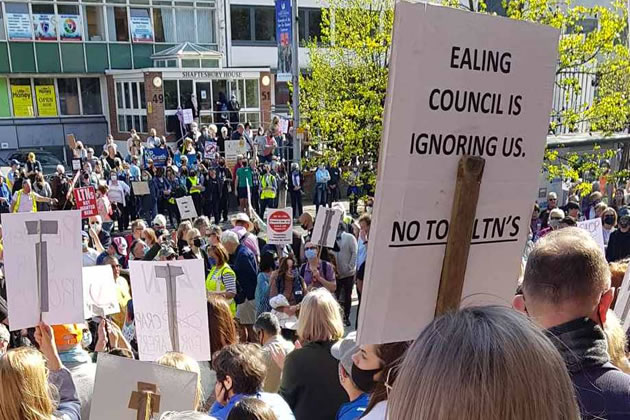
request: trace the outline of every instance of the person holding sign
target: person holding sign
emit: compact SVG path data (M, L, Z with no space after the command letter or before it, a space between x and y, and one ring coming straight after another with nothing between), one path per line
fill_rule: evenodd
M303 278L308 288L313 289L323 287L332 293L334 293L336 289L336 279L335 270L333 266L330 262L319 259L322 253L328 253L327 249L323 248L320 253L318 246L311 242L307 242L304 247L304 254L307 261L306 263L302 264L299 271L300 277Z
M69 371L64 368L57 351L54 335L51 327L44 323L40 323L36 328L35 337L40 351L27 347L11 350L0 358L0 416L5 419L80 420L80 403L76 395L76 389ZM55 386L58 391L59 403L52 396L50 392L50 385ZM32 412L38 413L38 417L33 417Z
M32 190L30 179L23 179L22 188L13 195L12 202L12 213L37 212L37 202L42 202L55 205L58 201L54 198L43 197Z
M585 230L577 228L566 228L549 234L537 244L529 255L522 283L522 293L515 296L513 302L515 308L531 317L541 326L547 329L547 334L555 345L564 360L574 384L583 418L605 418L609 420L627 419L630 412L630 376L620 371L610 363L604 327L614 295L614 290L611 286L611 274L600 247Z

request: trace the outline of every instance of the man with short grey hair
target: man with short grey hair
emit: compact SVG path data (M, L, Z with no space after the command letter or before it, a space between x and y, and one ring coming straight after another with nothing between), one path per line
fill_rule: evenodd
M571 227L551 232L538 241L529 255L522 283L522 293L514 297L513 306L530 317L546 330L547 335L556 346L563 358L574 384L583 419L596 419L618 420L630 418L630 375L625 374L611 363L604 328L609 310L614 296L614 290L611 286L611 272L600 247L585 230Z
M281 353L285 355L294 350L294 345L281 336L281 330L279 322L276 316L269 312L264 312L258 316L253 328L258 337L258 342L262 347L267 373L263 386L264 392L277 393L279 389L281 381L282 371L275 362L272 355L275 353Z
M548 226L548 221L550 214L551 210L558 207L557 199L557 194L552 191L547 194L547 208L540 214L541 228L542 230Z

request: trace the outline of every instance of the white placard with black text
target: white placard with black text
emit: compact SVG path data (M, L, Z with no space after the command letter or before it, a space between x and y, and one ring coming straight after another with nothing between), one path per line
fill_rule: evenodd
M598 217L593 219L580 222L578 222L578 227L587 231L591 236L598 244L601 248L605 254L605 247L603 235L603 229L602 222L601 218Z
M192 196L183 196L185 197L176 198L176 202L179 210L181 219L184 220L186 219L193 220L198 217Z
M277 209L269 209L266 211L267 239L268 244L277 245L287 245L292 244L293 238L293 228L292 208Z
M204 265L201 259L158 262L149 262L131 261L129 265L133 297L136 331L140 360L155 361L165 353L171 351L179 351L199 361L210 361L210 343L208 323ZM169 308L171 299L174 306L173 319ZM173 279L174 285L170 290L168 286L169 278Z
M509 303L516 287L533 204L536 197L548 126L555 73L559 32L551 27L428 4L396 2L392 53L375 198L358 332L358 342L372 344L415 339L434 315L455 188L458 162L465 155L481 156L486 160L462 296L463 304Z
M10 330L16 330L35 326L41 319L49 325L84 322L84 313L82 277L81 212L76 210L64 211L4 214L2 218L3 226L4 257ZM41 261L41 281L38 280L37 250L40 242L43 253Z

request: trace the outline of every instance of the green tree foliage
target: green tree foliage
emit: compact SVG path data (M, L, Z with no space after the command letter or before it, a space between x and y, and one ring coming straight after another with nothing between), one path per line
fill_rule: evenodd
M393 18L393 0L330 0L330 8L323 10L321 38L308 43L311 65L310 73L301 79L301 118L311 134L312 146L316 150L305 163L312 166L321 160L346 164L357 158L360 163L377 161L382 130L383 108L386 93ZM553 112L551 116L550 133L561 126L573 131L578 129L580 124L586 123L590 130L608 133L619 131L630 125L630 64L626 36L627 11L622 0L613 0L606 6L586 7L574 4L571 0L511 0L502 4L506 17L549 25L560 29L563 34L559 43L558 78L557 84L564 94L562 110ZM594 103L578 103L582 88L577 73L595 73L596 93ZM482 13L496 13L496 7L489 8L484 1L444 0L445 5L473 10ZM562 172L570 168L583 173L590 168L577 168L546 159L546 167L550 172L571 177L576 173ZM368 173L369 182L374 183L375 172Z

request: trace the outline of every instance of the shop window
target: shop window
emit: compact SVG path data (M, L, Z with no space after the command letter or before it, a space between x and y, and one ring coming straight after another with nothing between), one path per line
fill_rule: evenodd
M175 27L173 19L173 8L154 8L153 11L155 42L164 42L171 43L175 42Z
M107 7L107 22L109 34L109 41L128 42L129 40L129 32L127 14L127 9L124 7Z
M206 9L197 9L197 30L198 42L202 44L208 44L215 43L215 25L214 10Z
M77 78L58 78L57 82L59 94L60 114L63 115L80 115L79 98L77 83Z
M52 4L32 4L32 12L33 26L36 40L47 41L57 40L57 18L55 14L54 5Z
M37 111L37 115L41 117L53 117L58 115L57 108L57 100L55 90L54 79L50 78L35 78L34 80Z
M195 35L195 26L194 9L179 8L175 9L176 22L177 38L177 42L196 42Z
M103 8L100 6L84 6L84 13L87 29L87 39L90 41L105 41L105 29L103 15Z
M13 109L13 115L16 117L33 117L34 115L33 99L30 79L26 78L27 79L10 79L11 87L11 94Z
M176 110L178 106L178 95L177 80L164 80L163 85L165 105L165 110Z
M82 105L83 109L83 115L98 115L102 114L102 103L100 86L100 82L99 78L81 78L80 81Z

